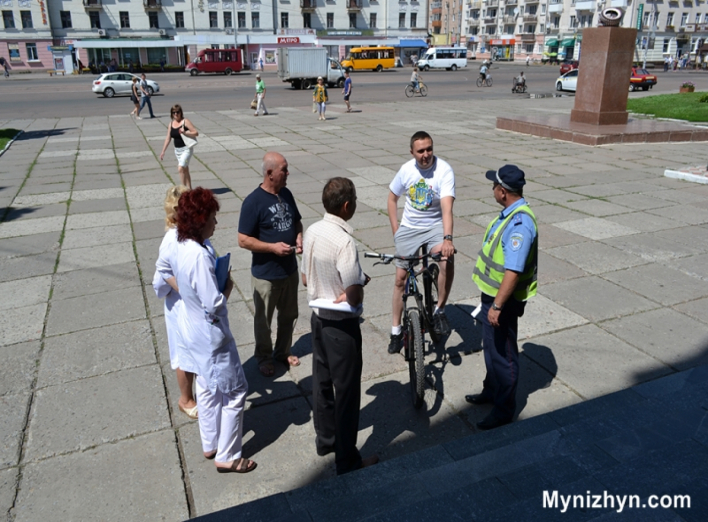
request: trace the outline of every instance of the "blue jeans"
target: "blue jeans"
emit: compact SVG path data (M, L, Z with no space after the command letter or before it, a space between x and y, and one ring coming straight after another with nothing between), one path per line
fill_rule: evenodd
M138 116L146 104L148 105L149 110L151 118L154 118L153 110L149 96L142 96L141 99L141 103L138 112Z

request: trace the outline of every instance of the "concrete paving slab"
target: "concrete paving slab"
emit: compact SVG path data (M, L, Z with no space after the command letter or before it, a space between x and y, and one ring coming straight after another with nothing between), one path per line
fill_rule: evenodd
M59 247L59 239L61 231L57 231L10 238L4 239L0 239L0 260L42 253L49 251L58 251Z
M637 256L622 251L605 244L596 242L587 242L574 245L563 246L545 250L545 253L549 254L557 258L570 262L586 272L592 274L601 274L640 265L647 263L647 261Z
M60 305L52 307L47 320L46 335L50 336L141 319L146 318L146 311L141 287L138 286L96 294L70 298L62 301Z
M160 220L145 221L137 223L133 223L133 231L136 241L143 240L143 239L160 238L164 237L165 231L165 226L164 218Z
M0 301L0 310L4 310L10 308L20 307L44 303L48 300L51 285L52 275L45 275L37 277L13 280L8 282L0 283L0 295L9 297Z
M620 216L608 216L607 221L632 228L642 232L654 232L662 230L666 230L675 229L686 225L678 220L671 219L668 217L659 216L645 212L635 212L630 214L624 214Z
M682 223L692 225L696 225L708 223L708 210L686 205L679 205L677 206L660 208L647 211L649 213L669 218Z
M47 302L32 305L8 309L3 311L0 317L0 345L10 345L22 342L41 339L47 308Z
M110 211L108 212L102 212L88 213L72 215L67 217L66 230L71 230L98 227L104 227L114 225L129 224L130 220L127 211Z
M157 364L145 367L125 370L41 389L36 392L33 405L32 420L27 437L25 461L33 461L72 452L85 450L99 444L118 441L130 437L169 428L170 424L160 370ZM85 401L88 396L92 398L90 405Z
M605 275L605 278L632 291L665 305L672 305L708 296L708 282L696 279L681 272L658 264L651 264L611 273Z
M0 406L3 412L3 421L0 425L0 467L4 468L18 465L23 435L25 427L31 394L27 392L24 393L7 395L0 397Z
M567 309L542 295L538 295L527 302L523 318L519 322L519 340L526 339L549 333L555 331L582 325L587 323L587 320L579 315Z
M577 211L597 217L603 217L607 216L627 213L632 210L626 207L597 199L585 199L587 200L576 201L565 203L564 206Z
M19 468L11 468L0 471L0 512L8 514L14 503L17 490L17 486L19 481Z
M116 264L123 264L135 261L135 256L133 252L131 243L113 243L96 245L89 247L70 249L62 251L57 269L57 273L61 273L83 269L104 267Z
M28 393L30 390L35 379L40 347L39 341L32 341L13 345L0 347L0 356L5 363L0 368L0 396L13 394Z
M702 252L708 251L708 227L704 226L690 226L686 227L678 228L658 232L654 235L669 239L673 241L679 242L692 248L693 249L698 249Z
M700 299L698 300L681 304L674 307L677 310L698 320L708 324L708 299Z
M68 230L65 234L62 246L62 250L79 249L110 244L117 244L129 242L133 240L132 232L129 224L119 224L110 226L71 230Z
M704 254L695 256L678 260L673 263L672 266L693 277L699 278L708 281L708 254Z
M69 209L68 214L71 215L85 213L91 213L99 211L123 211L127 209L126 203L124 197L100 200L80 201L74 202L73 200Z
M558 205L538 205L533 208L538 223L547 224L553 224L562 222L573 221L586 218L584 214L566 208ZM486 220L485 227L493 217L496 217L496 213ZM568 231L574 232L572 229Z
M24 236L62 230L64 226L65 217L62 215L28 220L13 221L0 223L0 239L20 236Z
M545 350L530 351L524 348L524 353L537 363L552 373L556 370L556 376L559 380L584 399L598 397L616 391L671 373L671 368L611 335L594 325L587 325L539 337L533 340L534 345L546 347Z
M571 263L550 255L544 251L539 251L539 265L538 284L541 285L558 281L573 279L579 277L587 276L588 272ZM572 249L579 245L564 247L558 248Z
M672 309L658 309L632 316L620 321L609 321L602 324L603 328L655 358L676 369L683 370L708 362L708 333L700 323Z
M96 376L131 368L149 365L156 362L150 326L147 320L141 320L53 337L46 338L36 388L41 388Z
M311 420L311 407L304 398L300 397L248 410L244 416L244 434L243 455L258 462L258 469L248 475L248 487L240 487L244 477L237 474L223 475L216 472L214 462L204 458L197 424L190 424L180 429L197 514L201 515L259 498L275 492L297 488L313 480L333 476L331 459L324 459L316 455L314 440L314 430Z
M113 265L99 266L92 268L61 273L54 276L54 284L52 297L54 302L61 300L111 291L117 288L124 288L140 285L136 263L132 262Z
M601 218L592 217L554 223L554 226L573 233L595 240L607 239L613 237L619 237L638 233L639 231L633 228L609 221Z
M539 249L543 250L551 248L584 242L589 240L587 238L561 229L552 225L546 224L539 224L538 227L539 239Z
M14 512L15 520L19 522L35 520L58 521L100 518L104 520L137 520L147 517L170 521L179 521L187 519L189 515L182 479L182 473L174 434L170 429L110 444L102 445L84 452L74 453L27 465L24 469L20 490ZM111 473L105 473L106 468L111 469Z
M47 252L35 255L0 259L0 281L4 281L21 280L29 278L53 273L57 257L57 251L51 250Z
M665 261L670 262L672 259L685 257L703 252L701 248L695 248L689 245L661 236L659 232L654 233L639 234L622 238L616 238L605 240L603 242L626 252L639 256L648 261L656 262ZM700 245L700 242L695 242L697 247Z

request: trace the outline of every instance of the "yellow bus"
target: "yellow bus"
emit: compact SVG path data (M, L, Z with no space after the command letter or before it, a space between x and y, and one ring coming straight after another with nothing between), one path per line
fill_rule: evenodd
M395 66L394 47L359 47L357 48L352 48L346 59L341 62L342 67L349 72L356 70L373 70L379 72L385 69L389 69Z

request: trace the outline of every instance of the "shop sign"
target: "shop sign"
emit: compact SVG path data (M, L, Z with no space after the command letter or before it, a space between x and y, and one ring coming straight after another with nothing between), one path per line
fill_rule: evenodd
M515 43L515 39L494 39L490 41L490 45L505 46L514 45Z
M295 44L300 43L300 38L298 37L278 37L277 39L277 43L280 44Z

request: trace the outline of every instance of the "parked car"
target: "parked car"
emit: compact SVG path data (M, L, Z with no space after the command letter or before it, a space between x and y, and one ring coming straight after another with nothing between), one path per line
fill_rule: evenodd
M575 92L577 85L577 81L579 70L577 69L573 69L568 72L564 74L557 78L556 83L556 91L570 91Z
M561 64L560 69L560 73L561 75L565 74L570 71L576 69L578 69L580 63L576 60L566 60Z
M93 81L92 90L94 93L101 94L105 97L111 98L117 95L130 95L132 88L132 80L134 77L140 80L140 76L134 74L122 72L102 73ZM156 82L151 80L146 80L148 85L147 89L151 95L160 91L159 86Z
M635 91L640 89L647 91L655 85L657 84L657 77L651 74L645 69L633 66L632 69L632 75L630 79L629 91Z

